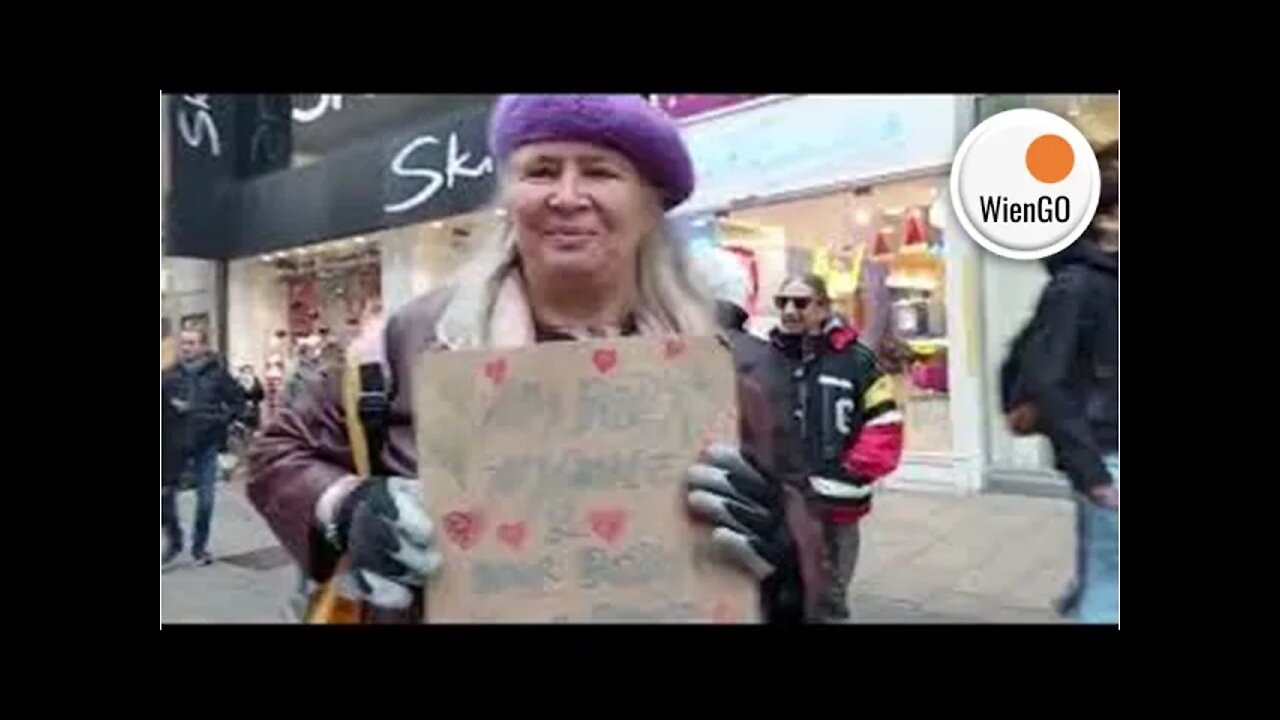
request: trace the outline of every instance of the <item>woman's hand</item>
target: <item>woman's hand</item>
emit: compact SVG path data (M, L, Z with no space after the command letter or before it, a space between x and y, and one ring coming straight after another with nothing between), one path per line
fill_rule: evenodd
M349 570L339 581L339 588L344 596L387 609L404 609L412 603L414 590L422 588L427 578L439 568L441 556L436 546L434 527L425 510L421 484L417 479L396 477L373 477L358 483L342 501L335 515L333 539L345 551L350 562Z
M737 447L718 444L710 447L699 462L689 469L687 481L687 501L690 511L697 517L713 524L712 541L726 557L761 581L771 577L785 564L792 563L794 551L785 527L780 493L776 484L768 481L760 469L743 457Z

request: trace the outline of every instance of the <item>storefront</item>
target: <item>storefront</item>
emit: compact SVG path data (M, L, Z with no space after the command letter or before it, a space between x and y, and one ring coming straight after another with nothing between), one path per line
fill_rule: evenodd
M1066 491L1067 481L1054 469L1052 450L1043 436L1019 437L1008 433L1000 408L996 379L1012 339L1031 316L1048 276L1041 263L1012 261L982 251L982 295L984 335L982 345L983 411L982 416L987 452L984 484L987 488L1021 492L1058 494ZM1073 123L1096 148L1119 139L1119 100L1117 95L995 95L978 98L976 123L1005 110L1024 107L1040 108L1057 114Z
M319 341L345 347L372 316L392 312L410 299L429 290L457 269L470 253L474 241L493 231L499 218L490 211L480 211L306 246L230 262L229 294L230 358L238 365L249 364L260 370L268 367L278 355L288 366L294 362L298 343Z
M887 480L888 485L966 491L978 489L981 477L980 386L976 373L977 325L976 247L961 231L947 205L949 165L964 129L971 122L972 102L964 97L938 96L794 96L755 101L742 109L682 122L700 183L697 192L679 213L693 244L710 242L739 254L754 282L750 329L764 335L779 321L770 299L788 274L817 273L826 279L837 310L860 328L862 340L877 351L894 374L906 420L905 458L901 469Z
M288 370L301 348L342 348L373 314L392 311L451 271L494 216L481 210L492 197L494 165L484 146L491 96L196 95L173 97L169 111L168 148L174 160L174 181L162 220L169 265L199 265L215 268L213 325L225 329L222 349L233 365L252 365L261 376Z

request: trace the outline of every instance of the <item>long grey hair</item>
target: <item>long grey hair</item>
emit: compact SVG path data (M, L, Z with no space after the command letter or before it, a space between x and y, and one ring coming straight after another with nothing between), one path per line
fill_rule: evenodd
M636 266L638 295L635 312L642 329L646 326L668 333L687 335L709 335L716 331L713 303L702 279L693 269L685 243L665 219L640 241ZM449 280L455 291L454 298L445 312L439 328L441 335L462 346L482 347L491 345L490 324L494 302L500 285L520 263L513 222L504 214L501 226L481 242L472 256Z

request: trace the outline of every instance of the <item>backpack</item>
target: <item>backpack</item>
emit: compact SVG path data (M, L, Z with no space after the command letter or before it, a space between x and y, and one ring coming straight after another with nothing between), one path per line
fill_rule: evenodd
M1034 403L1026 393L1025 382L1024 351L1038 325L1034 316L1018 333L1012 341L1009 351L1000 368L1000 399L1006 426L1010 433L1016 436L1026 436L1038 434L1038 412Z

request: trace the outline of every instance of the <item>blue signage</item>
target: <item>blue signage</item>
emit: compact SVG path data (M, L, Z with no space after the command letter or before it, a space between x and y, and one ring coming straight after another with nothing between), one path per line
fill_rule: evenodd
M687 126L682 131L694 160L697 188L693 197L679 210L683 213L704 211L754 196L764 196L834 182L850 181L882 174L950 163L955 151L958 101L955 95L889 96L807 95L781 100Z

